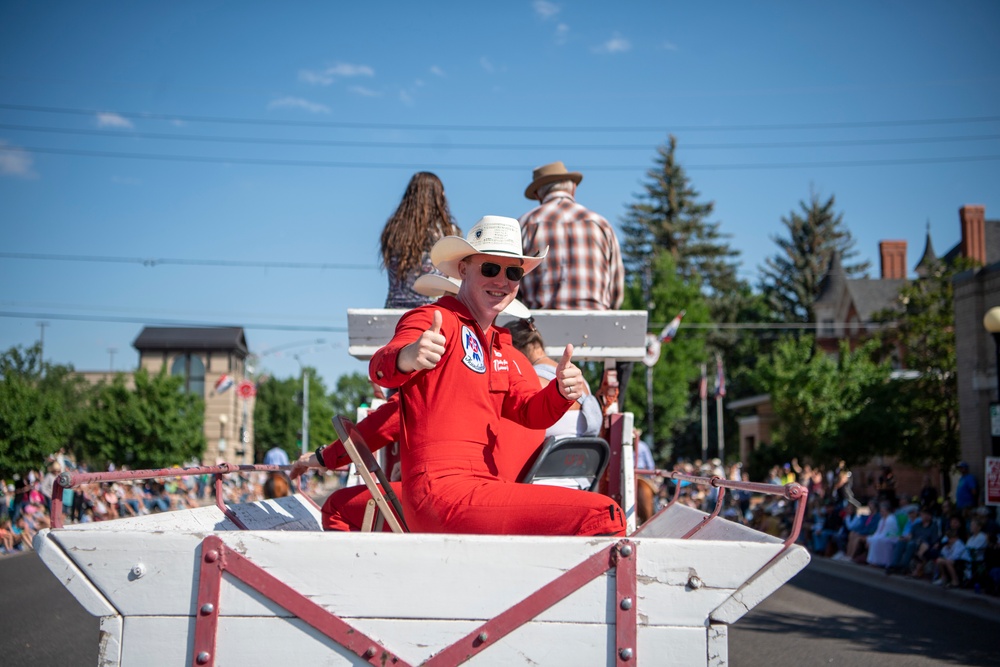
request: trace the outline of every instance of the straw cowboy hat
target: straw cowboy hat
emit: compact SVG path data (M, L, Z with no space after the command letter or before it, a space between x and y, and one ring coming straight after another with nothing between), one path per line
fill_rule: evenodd
M563 162L559 161L537 167L533 172L532 181L525 191L525 197L532 200L537 199L537 193L538 189L551 183L569 180L578 185L583 179L583 175L579 172L568 172Z
M431 250L431 261L444 274L453 278L461 278L457 266L463 258L480 253L499 257L520 259L525 273L529 273L536 268L547 255L548 247L537 257L524 256L520 225L516 219L499 216L483 216L470 230L466 238L458 236L446 236L438 240Z
M414 282L413 289L420 294L428 297L437 298L446 294L457 294L461 284L461 280L434 274L423 274ZM514 299L501 313L520 319L528 319L531 315L530 311L520 300Z

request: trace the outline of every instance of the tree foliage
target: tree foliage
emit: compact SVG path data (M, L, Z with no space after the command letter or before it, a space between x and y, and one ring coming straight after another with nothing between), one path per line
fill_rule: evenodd
M791 455L817 464L831 466L842 460L851 465L869 461L872 456L892 450L899 439L900 425L884 412L886 402L895 394L890 384L890 365L876 361L877 345L872 341L852 352L844 342L836 358L817 349L811 336L798 338L788 337L780 342L767 360L757 367L758 381L770 394L777 422L773 431L775 450L781 456Z
M40 469L48 456L63 448L71 449L73 434L81 418L88 387L84 381L74 374L71 367L44 363L41 359L41 346L37 345L29 348L13 347L0 356L0 477L17 474L22 476L32 469Z
M848 260L858 254L854 247L855 241L843 222L843 214L834 212L835 199L832 195L823 203L817 194L812 193L808 202L800 200L800 211L792 211L781 220L787 231L787 238L775 236L771 238L779 246L779 252L765 260L765 266L761 268L760 288L776 319L785 322L815 322L813 305L817 297L821 281L827 273L834 254L838 252L846 275L851 276L868 270L869 262L847 264Z
M880 338L884 351L898 356L903 368L915 372L915 378L900 382L900 409L907 426L898 454L903 461L920 466L935 462L943 469L948 470L958 461L960 452L956 346L954 324L953 278L955 274L970 267L967 259L951 265L937 264L926 277L910 282L900 290L897 308L877 314L874 319L891 324L881 331Z
M717 222L708 221L714 209L714 202L699 203L700 193L694 189L684 170L677 162L675 156L677 142L675 136L670 136L667 144L657 148L654 167L648 170L642 193L635 195L635 201L627 205L627 211L622 223L623 238L622 248L627 274L640 277L653 263L656 255L666 253L673 257L678 275L685 283L697 286L706 296L723 295L731 291L737 284L735 259L739 253L728 246Z
M700 376L700 363L704 360L706 335L704 330L684 326L709 321L708 306L696 286L685 283L675 269L674 257L662 253L654 262L649 302L643 297L645 289L634 275L627 285L623 309L641 309L649 305L649 321L660 326L653 333L658 334L661 328L682 310L686 311L681 327L672 342L661 344L660 360L652 367L654 432L645 434L652 437L654 455L661 460L669 459L673 453L673 440L683 430L691 418L690 406L694 388ZM645 366L637 363L626 391L626 410L634 413L637 426L648 432L647 374Z
M293 460L302 453L301 433L304 398L302 380L298 378L278 379L270 378L259 385L254 409L255 451L255 460L261 461L268 450L275 446L283 447ZM308 374L309 400L309 442L305 444L305 451L313 450L336 439L332 419L334 412L323 381L317 374L314 368L306 367L303 371Z
M137 468L160 468L183 464L192 459L200 459L206 445L203 429L204 401L202 397L183 391L183 377L169 375L165 370L152 376L143 368L134 373L134 389L128 388L124 374L117 374L110 383L100 383L95 389L91 404L82 422L79 435L80 450L78 454L96 469L105 469L109 463Z

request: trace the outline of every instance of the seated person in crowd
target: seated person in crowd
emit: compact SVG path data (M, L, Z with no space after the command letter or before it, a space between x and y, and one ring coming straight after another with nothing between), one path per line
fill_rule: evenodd
M915 520L911 520L904 529L899 541L894 545L892 560L889 567L889 571L902 571L918 576L927 560L927 554L940 539L938 524L934 521L931 506L922 506L919 511L919 517Z

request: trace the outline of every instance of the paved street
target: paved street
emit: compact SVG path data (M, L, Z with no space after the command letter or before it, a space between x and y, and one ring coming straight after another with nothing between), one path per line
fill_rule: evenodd
M948 591L898 577L888 577L858 565L817 561L731 628L729 646L731 667L807 667L811 665L838 665L854 667L921 667L999 665L1000 601L966 592ZM4 628L0 644L0 661L5 667L90 666L97 664L98 620L86 614L33 553L0 558L0 627ZM654 656L645 656L642 665L658 665Z

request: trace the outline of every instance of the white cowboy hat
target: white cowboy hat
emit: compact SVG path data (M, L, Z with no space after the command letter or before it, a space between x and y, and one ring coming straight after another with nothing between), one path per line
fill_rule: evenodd
M428 297L437 298L446 294L457 294L461 284L461 280L434 274L423 274L414 282L413 289L420 294ZM514 299L501 313L520 319L528 319L531 315L530 311L520 300Z
M516 219L499 216L483 216L470 230L466 238L455 236L446 236L438 240L431 250L431 260L440 271L449 277L460 278L458 267L459 262L466 257L477 254L486 254L501 257L521 259L525 273L529 273L536 268L547 255L548 247L538 256L530 257L523 255L523 250L520 225Z

